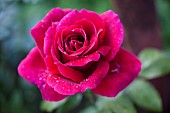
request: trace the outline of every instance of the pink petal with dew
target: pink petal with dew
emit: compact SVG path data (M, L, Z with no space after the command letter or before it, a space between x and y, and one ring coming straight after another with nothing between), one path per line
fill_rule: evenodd
M25 59L23 60L22 61L19 65L18 68L18 72L23 78L32 83L37 84L37 81L38 83L40 77L45 75L41 74L44 73L46 69L44 62L39 52L37 47L34 47L29 53Z
M110 67L108 75L104 78L100 84L94 89L93 90L94 93L99 94L104 96L113 97L115 96L132 82L137 76L141 69L141 63L134 55L123 49L120 49L115 58L109 63Z
M66 66L66 65L59 62L55 64L58 66L58 69L61 75L65 77L74 81L75 82L80 82L84 80L83 72L82 74L81 72L74 69L70 67Z
M92 36L92 35L97 33L96 28L92 21L89 20L85 18L82 19L77 21L76 21L75 25L77 25L81 27L85 32L88 37Z
M111 48L110 46L101 46L101 48L100 46L98 50L97 50L101 55L106 56L109 52Z
M49 71L54 74L59 74L58 68L56 64L54 64L54 60L52 56L51 52L53 41L55 34L55 26L51 26L53 27L49 27L46 33L44 41L44 50L45 56L44 60L48 71Z
M103 61L100 61L96 69L88 78L83 80L82 82L78 83L72 81L64 78L58 75L59 76L55 75L48 76L47 81L49 85L50 86L54 88L54 90L60 94L67 95L72 95L77 93L81 93L83 92L87 89L92 89L96 88L96 87L102 80L107 74L108 70L109 70L109 66L107 62Z
M59 94L58 93L54 91L54 89L49 86L45 83L46 81L47 76L51 75L46 71L46 70L44 62L39 52L37 47L33 48L24 60L19 64L18 69L19 74L25 79L30 82L37 85L41 91L43 98L47 101L58 101L63 99L67 96Z
M113 11L109 10L110 11L104 12L104 13L100 15L103 20L104 22L105 20L106 26L106 30L104 38L103 36L104 45L109 45L111 47L111 51L109 53L106 57L105 59L109 60L108 61L112 60L115 56L117 52L118 52L123 40L124 35L123 28L123 27L117 14L116 15Z
M58 27L63 26L68 26L72 25L80 20L85 19L89 20L94 24L97 29L97 30L105 28L104 27L104 23L100 16L95 12L84 9L83 9L79 12L78 10L74 10L65 16L61 19L60 24Z
M54 89L49 86L49 85L45 83L46 84L42 85L42 87L39 87L43 98L44 100L52 102L53 101L59 101L67 97L66 95L62 95L60 94L55 91L54 90Z
M83 66L90 62L94 61L98 61L100 57L100 54L97 52L95 52L91 54L83 57L84 58L79 58L77 59L66 63L65 65L73 67L72 66L74 67L75 66Z
M72 10L63 10L59 8L54 8L48 12L46 16L31 29L31 34L33 37L37 45L40 50L42 55L44 56L44 52L43 48L44 46L44 42L45 34L48 28L51 26L52 22L56 22L60 21L63 17L64 16Z

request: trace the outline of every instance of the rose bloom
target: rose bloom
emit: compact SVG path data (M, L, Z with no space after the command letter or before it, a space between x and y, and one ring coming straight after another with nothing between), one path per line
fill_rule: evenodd
M54 8L47 13L47 14L40 22L31 29L31 34L37 45L32 49L24 60L19 64L18 69L19 74L25 79L31 83L36 84L39 89L40 89L43 99L47 101L58 101L63 99L68 96L84 92L88 89L90 89L96 94L109 97L114 97L122 90L132 82L137 76L141 69L141 63L135 56L124 49L120 47L122 43L124 35L123 27L117 14L116 14L111 10L105 12L101 14L98 14L95 12L83 9L81 11L69 9Z

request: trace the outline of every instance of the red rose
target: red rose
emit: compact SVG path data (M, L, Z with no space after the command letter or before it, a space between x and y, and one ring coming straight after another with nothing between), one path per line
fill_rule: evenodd
M36 84L41 91L43 98L48 101L57 101L62 99L70 95L83 92L87 89L91 89L94 93L110 97L114 97L130 83L136 78L141 69L141 64L139 60L133 55L120 47L122 43L124 34L122 25L117 14L110 10L100 15L92 11L84 9L80 11L76 10L66 9L54 8L35 26L31 29L31 33L36 43L36 47L33 48L27 56L20 64L18 68L19 74L28 81L34 84Z

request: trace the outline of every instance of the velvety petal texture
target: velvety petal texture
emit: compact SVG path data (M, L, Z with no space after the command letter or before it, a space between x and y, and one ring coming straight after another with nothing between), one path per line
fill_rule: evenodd
M141 69L141 64L139 60L131 53L123 49L120 49L115 58L109 63L110 65L109 71L107 77L105 77L99 85L92 91L95 92L97 94L103 95L104 96L113 97L115 96L127 86L136 78Z
M43 99L47 100L48 101L58 101L63 99L67 96L66 95L62 95L58 93L46 83L47 79L46 78L51 74L47 72L45 66L44 62L41 56L37 47L36 47L34 48L33 48L27 56L20 64L18 67L18 71L21 76L28 81L32 83L37 85L40 90L42 94Z
M87 89L91 89L94 93L110 97L114 97L134 80L137 76L141 69L141 63L135 56L124 49L120 48L122 43L124 34L123 27L117 14L110 10L105 12L101 14L91 11L84 9L79 11L76 9L70 9L52 8L40 22L31 29L31 34L36 43L36 47L33 48L26 57L18 66L18 72L23 78L31 83L35 84L40 89L43 99L47 101L58 101L63 99L68 96L73 95L77 93L84 93Z

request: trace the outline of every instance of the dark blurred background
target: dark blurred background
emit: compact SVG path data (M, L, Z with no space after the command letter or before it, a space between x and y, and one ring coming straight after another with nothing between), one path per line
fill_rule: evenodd
M35 46L34 42L30 35L30 30L50 9L55 7L68 8L75 8L79 9L84 8L95 11L101 13L107 10L112 9L117 13L118 13L125 28L125 37L124 41L123 46L133 52L137 55L140 51L146 48L151 47L157 48L164 51L170 51L170 0L0 0L0 113L40 113L40 103L42 100L39 90L35 86L28 83L19 76L17 72L17 67L20 61L24 58L31 48ZM170 113L170 81L170 76L164 76L150 81L156 86L163 100L163 113ZM152 113L142 109L137 106L138 112L143 113Z

